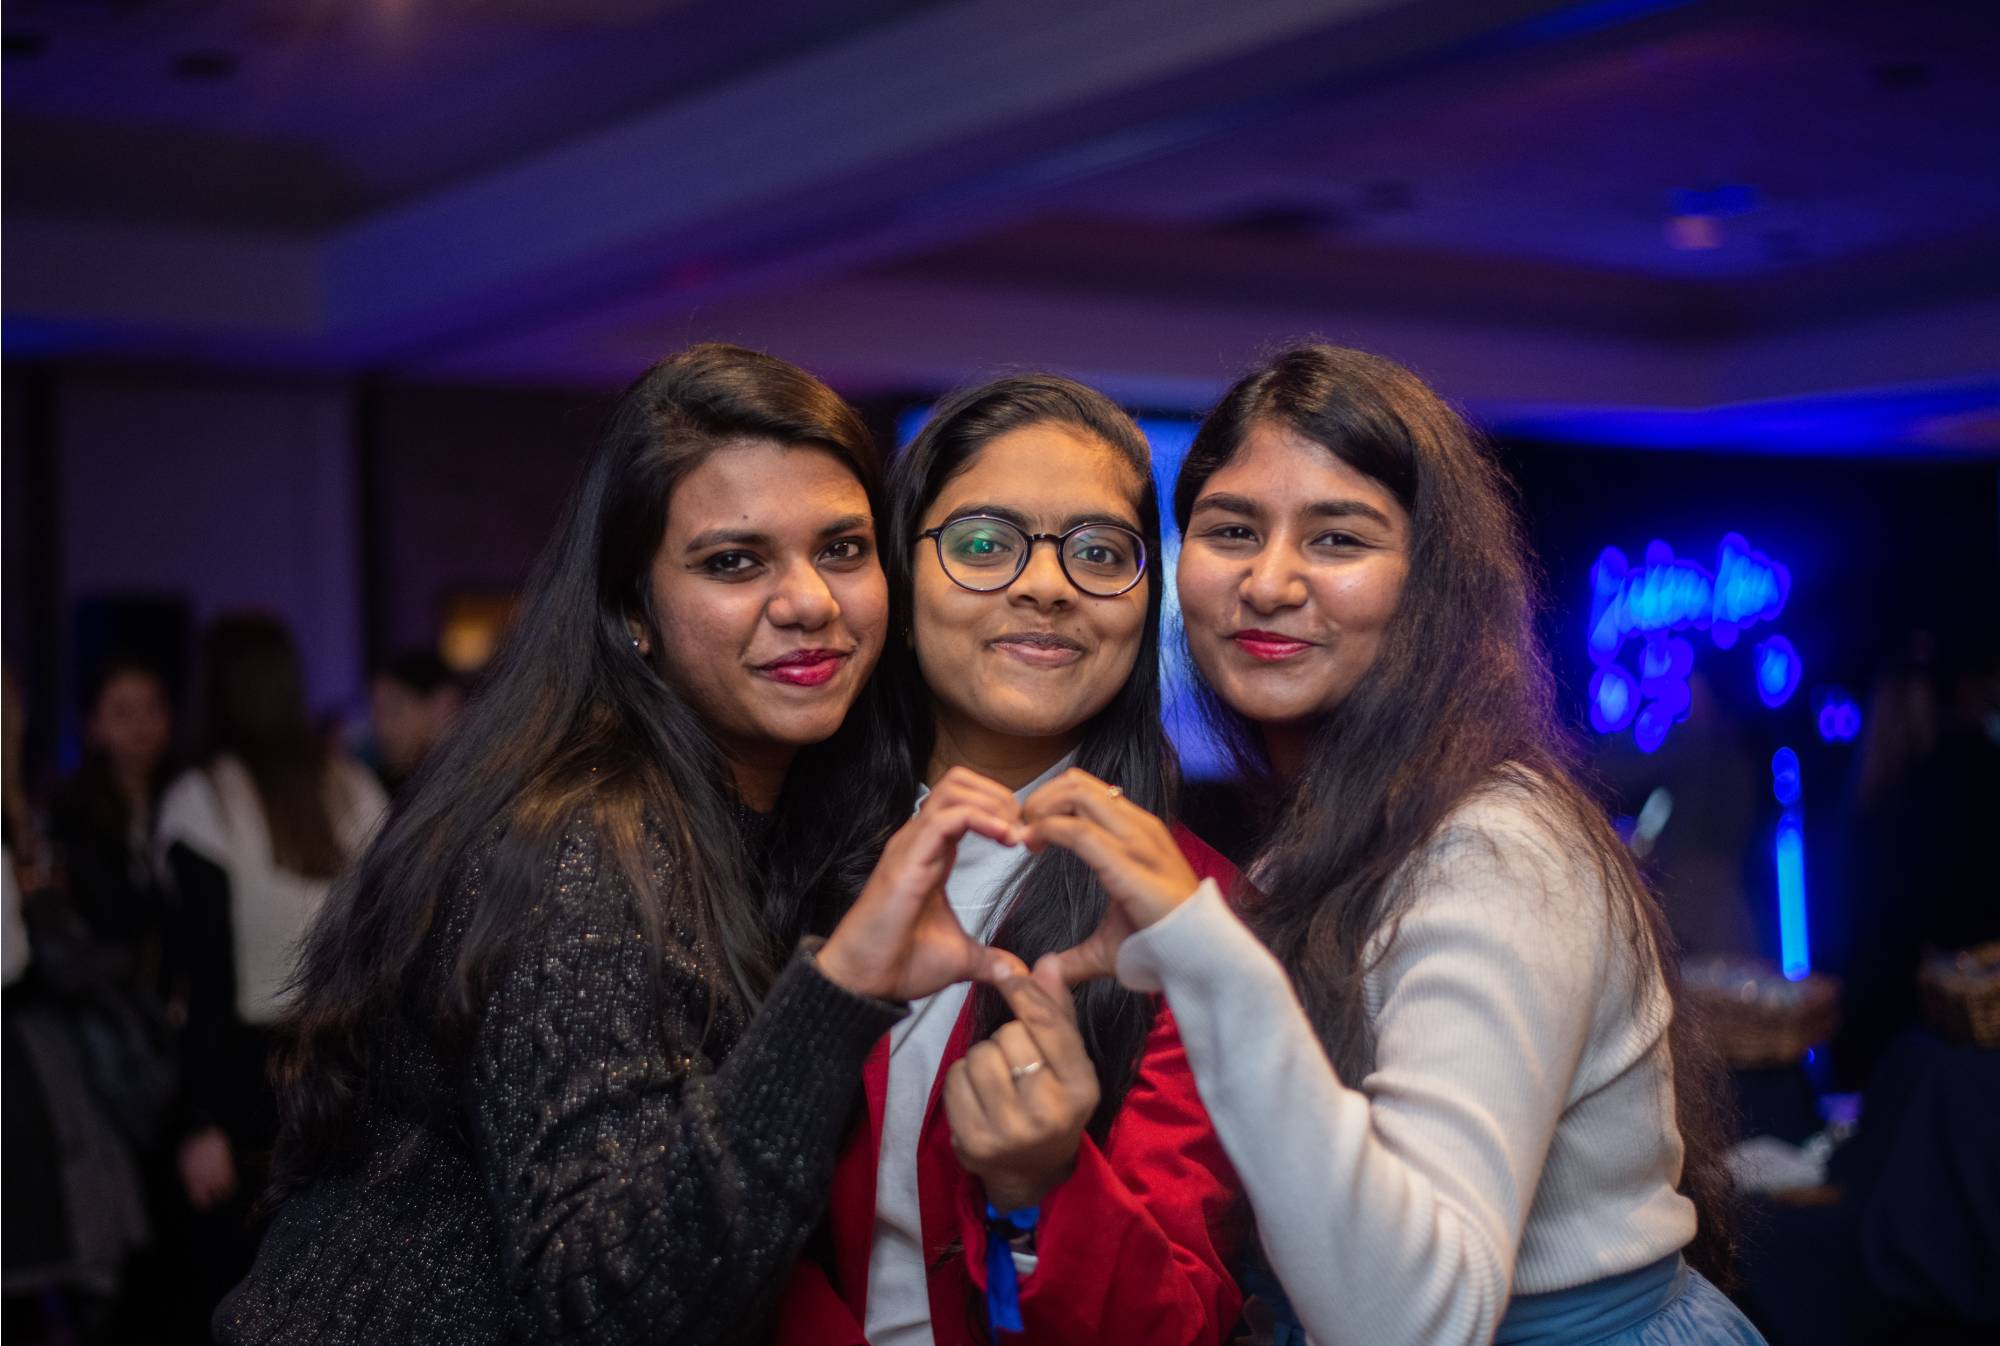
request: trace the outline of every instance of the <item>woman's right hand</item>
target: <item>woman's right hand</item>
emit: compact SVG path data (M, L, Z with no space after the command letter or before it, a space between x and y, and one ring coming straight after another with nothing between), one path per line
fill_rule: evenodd
M1008 845L1019 842L1020 804L1003 785L956 766L937 783L917 813L891 837L860 895L815 957L820 972L846 990L884 1000L903 1001L924 997L962 980L994 981L1027 971L1015 956L986 947L965 934L943 892L961 838L971 831Z

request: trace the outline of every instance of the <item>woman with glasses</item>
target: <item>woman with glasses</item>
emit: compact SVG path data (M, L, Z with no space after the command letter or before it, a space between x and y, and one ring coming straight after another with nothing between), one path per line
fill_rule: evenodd
M1157 1000L1102 982L1072 995L1057 981L1018 977L970 993L954 987L918 1001L869 1058L863 1073L868 1105L836 1168L830 1208L831 1265L801 1264L787 1308L785 1342L925 1346L1001 1339L1012 1331L1045 1343L1215 1343L1233 1326L1241 1301L1228 1272L1235 1184L1198 1098L1174 1024ZM888 660L908 753L902 807L928 812L946 790L968 790L1005 815L1037 787L1080 767L1162 814L1170 813L1176 765L1160 724L1158 514L1147 445L1134 423L1104 396L1064 378L1017 375L947 399L891 470L884 560L897 617ZM966 932L1032 963L1083 938L1100 922L1106 899L1085 865L1059 850L1032 859L1017 847L970 835L960 843L944 894ZM1175 838L1189 866L1228 885L1234 872L1201 842L1177 828Z

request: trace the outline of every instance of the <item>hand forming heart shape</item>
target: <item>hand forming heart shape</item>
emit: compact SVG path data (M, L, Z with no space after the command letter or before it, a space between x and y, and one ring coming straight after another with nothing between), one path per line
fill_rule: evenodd
M1036 853L1053 843L1074 852L1095 872L1109 899L1098 929L1073 948L1044 956L1035 967L1036 980L1055 979L1071 984L1114 974L1118 946L1134 931L1148 927L1181 906L1197 889L1199 880L1164 821L1125 798L1120 790L1075 767L1035 791L1022 807L1021 841Z
M939 781L920 810L891 837L862 891L815 959L822 973L850 991L888 1000L915 1000L964 979L990 983L1028 971L1016 956L981 944L964 932L946 899L944 886L955 860L959 841L970 831L1009 845L1020 842L1021 806L1004 786L962 768L953 768Z

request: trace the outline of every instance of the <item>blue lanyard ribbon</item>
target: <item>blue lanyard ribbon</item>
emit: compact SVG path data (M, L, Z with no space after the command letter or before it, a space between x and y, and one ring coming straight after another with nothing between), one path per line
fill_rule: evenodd
M986 1302L990 1334L996 1339L1002 1330L1018 1333L1024 1330L1019 1301L1019 1280L1009 1239L1016 1233L1027 1233L1038 1225L1039 1207L1027 1207L1001 1215L989 1202L986 1209L988 1224L987 1229L986 1266L987 1275Z

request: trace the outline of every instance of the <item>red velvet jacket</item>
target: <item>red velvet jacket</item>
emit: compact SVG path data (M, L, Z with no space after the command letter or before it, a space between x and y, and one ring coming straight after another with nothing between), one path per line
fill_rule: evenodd
M1072 1346L1214 1346L1235 1325L1242 1297L1228 1270L1242 1234L1237 1182L1202 1105L1171 1013L1160 1003L1134 1080L1103 1147L1084 1136L1073 1174L1042 1200L1036 1238L1037 1268L1020 1281L1020 1304L1025 1332L1007 1340ZM867 1125L857 1125L836 1163L828 1214L835 1260L832 1277L816 1262L802 1257L787 1288L774 1341L780 1346L866 1346L863 1330L888 1061L886 1035L864 1065ZM985 1341L985 1194L954 1156L940 1088L946 1071L972 1044L970 997L941 1059L918 1140L917 1168L933 1332L937 1346L974 1346ZM1232 865L1192 834L1176 826L1174 836L1197 874L1230 889L1237 875Z

